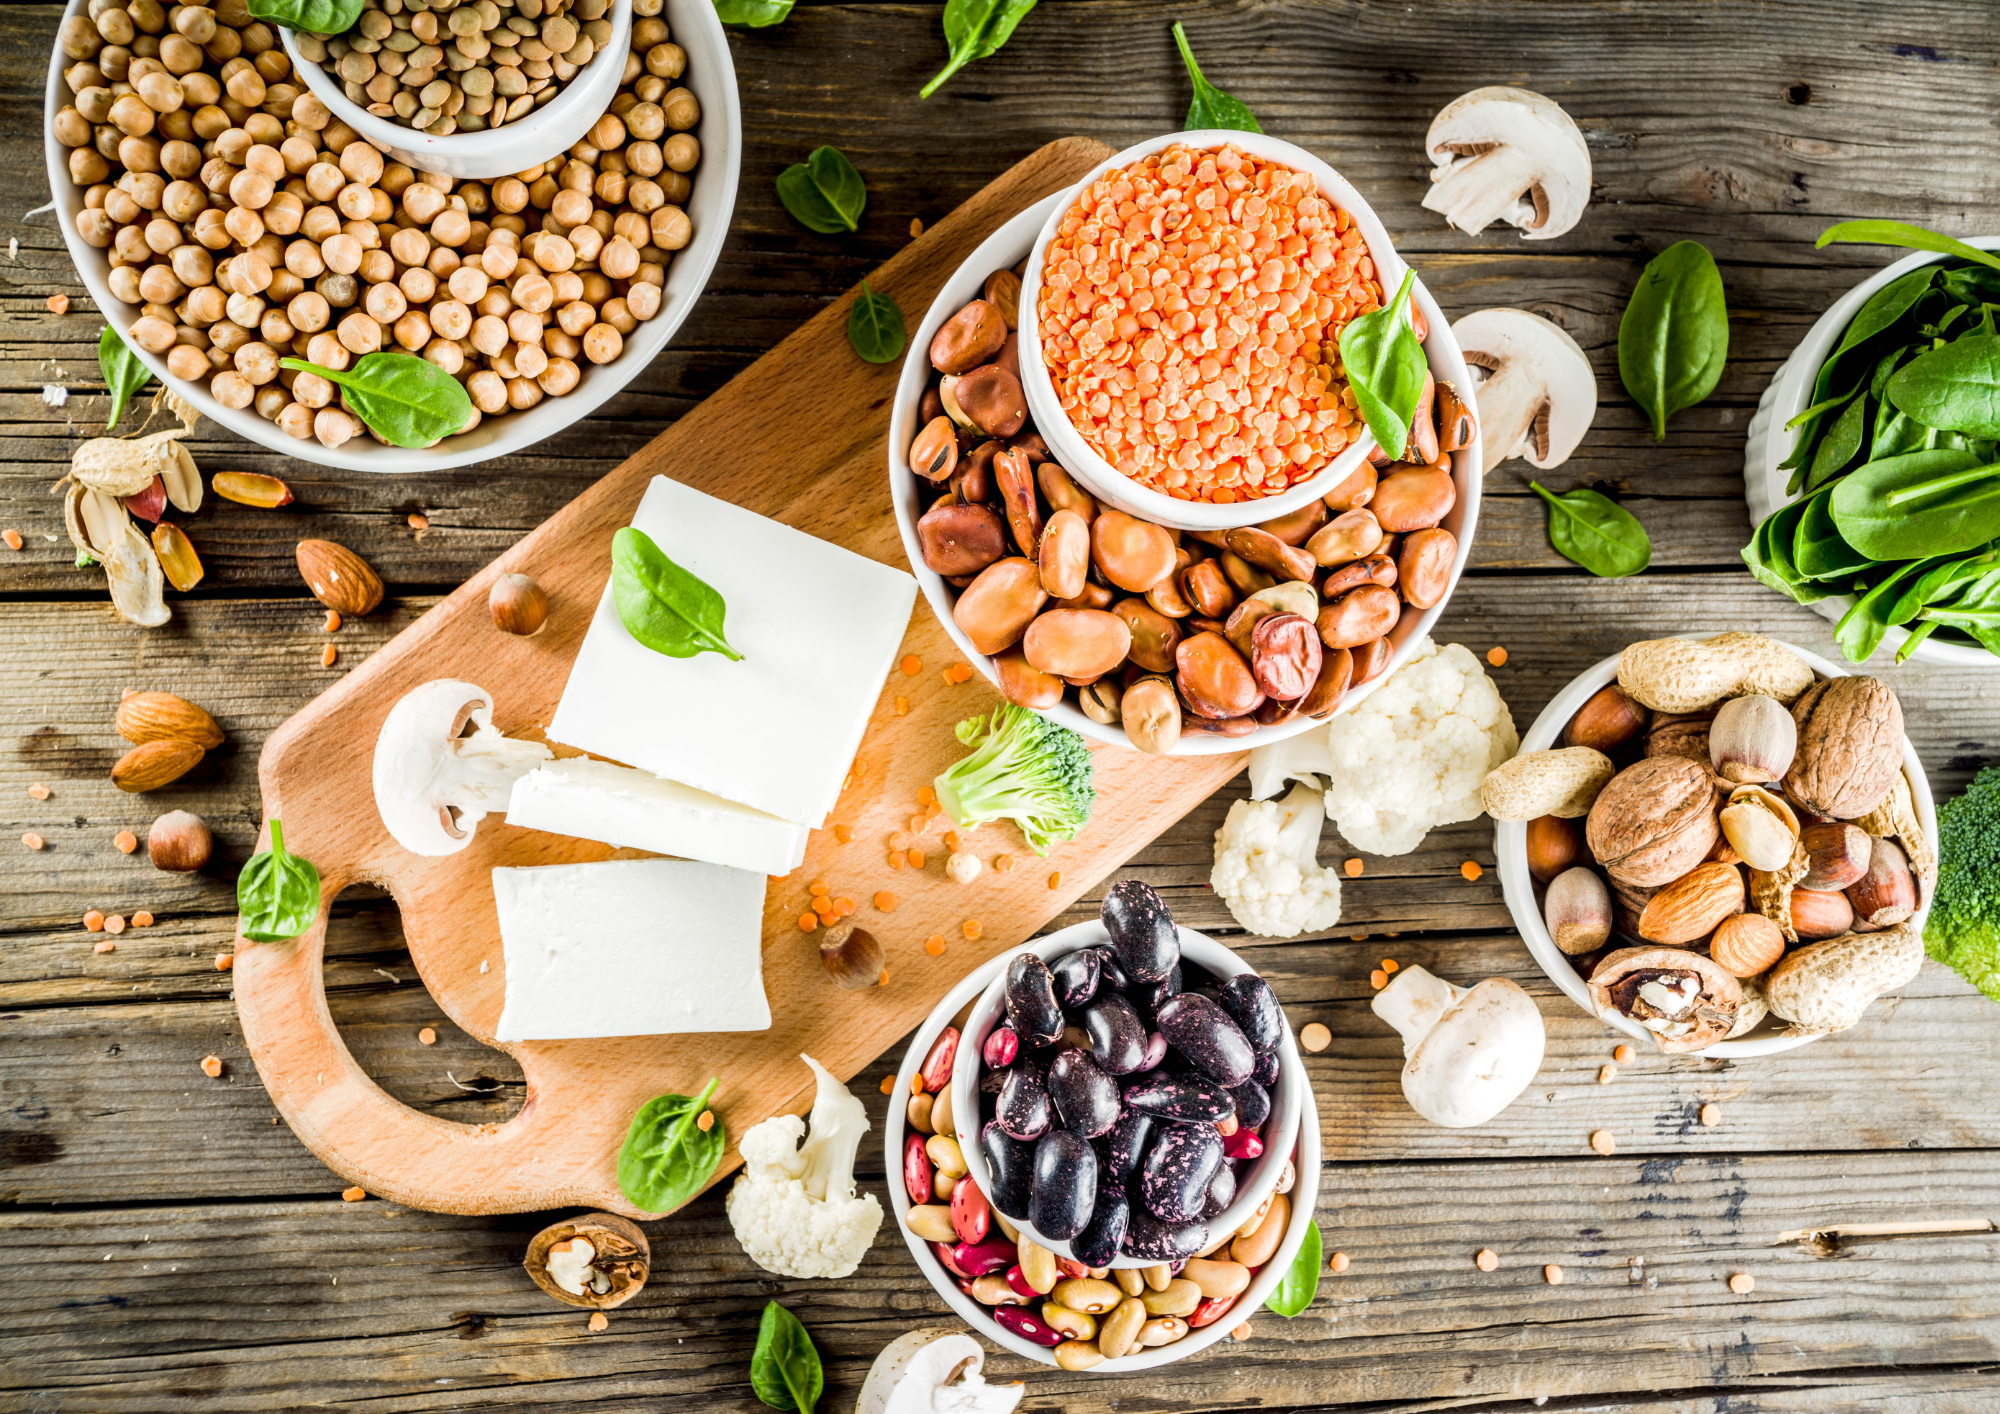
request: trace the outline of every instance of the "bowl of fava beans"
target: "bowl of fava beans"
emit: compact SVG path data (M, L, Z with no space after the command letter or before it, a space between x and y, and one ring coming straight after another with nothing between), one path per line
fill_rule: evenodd
M629 14L629 48L598 53L584 28L608 20L612 5L514 0L494 27L479 5L376 3L347 51L369 59L389 113L431 97L477 124L483 79L440 93L403 84L412 58L429 64L416 19L443 19L444 34L520 57L526 84L557 77L555 41L594 50L544 106L524 105L521 130L601 74L615 80L568 151L483 181L401 162L336 114L306 82L277 26L251 16L246 0L167 6L156 0L71 0L59 31L46 93L49 177L66 244L98 308L148 369L204 416L262 446L324 466L393 473L439 470L519 452L589 414L630 383L678 330L713 270L735 201L741 125L727 40L708 0L616 0ZM370 403L348 392L356 378L443 385L436 406L469 410L461 427L395 443L365 419ZM449 20L461 8L479 16L481 29L458 37ZM446 136L497 140L516 124L501 127ZM436 69L463 79L466 51Z

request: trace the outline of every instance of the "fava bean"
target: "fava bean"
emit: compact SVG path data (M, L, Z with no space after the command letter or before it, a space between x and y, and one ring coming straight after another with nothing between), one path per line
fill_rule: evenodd
M1298 510L1259 524L1257 528L1269 533L1287 545L1296 547L1306 545L1309 540L1327 521L1329 514L1325 501L1311 501Z
M994 655L1018 642L1047 600L1035 562L1022 557L1006 557L986 566L962 592L953 607L953 620L966 634L976 652Z
M1329 648L1352 648L1385 635L1401 615L1397 594L1384 586L1369 584L1352 590L1326 606L1319 615L1317 627L1325 646Z
M1454 453L1469 446L1477 434L1476 420L1469 406L1450 382L1437 385L1437 398L1436 402L1439 452L1443 454Z
M1243 527L1227 531L1227 550L1280 581L1288 580L1312 583L1317 566L1312 555L1288 544L1266 531L1253 527Z
M993 457L994 482L1001 498L1003 509L1017 547L1023 555L1037 555L1042 536L1042 523L1032 466L1025 454L1004 448Z
M1371 461L1363 461L1322 498L1324 506L1336 514L1368 505L1372 501L1378 486L1378 471Z
M1053 509L1072 511L1081 517L1087 524L1095 519L1099 508L1094 498L1078 486L1063 467L1051 460L1040 459L1036 467L1037 480L1043 495Z
M1182 641L1176 648L1177 685L1184 700L1198 715L1215 719L1238 717L1254 711L1263 696L1246 659L1224 636L1202 632Z
M1452 509L1456 500L1456 484L1450 472L1432 466L1395 470L1382 477L1369 507L1384 531L1397 534L1437 526Z
M1054 609L1043 612L1027 625L1021 644L1030 666L1066 679L1095 679L1124 661L1133 644L1133 634L1127 620L1114 612Z
M915 473L934 483L947 481L957 467L958 446L956 433L950 418L940 415L927 422L913 440L909 452L909 464Z
M1186 599L1180 590L1180 578L1183 571L1192 565L1193 557L1186 548L1176 548L1176 561L1175 570L1145 593L1146 602L1157 612L1171 619L1185 618L1193 614L1193 607Z
M1032 666L1018 647L994 656L993 661L1003 697L1016 705L1036 710L1045 710L1054 706L1062 700L1065 684L1061 678Z
M1103 509L1091 523L1092 559L1101 574L1118 588L1143 594L1171 574L1175 566L1175 547L1172 534L1163 527L1139 520L1119 510Z
M1273 586L1278 582L1276 577L1254 566L1232 551L1224 550L1218 558L1218 563L1231 586L1241 595L1246 597Z
M1232 646L1247 660L1254 651L1254 629L1260 621L1281 611L1267 600L1252 597L1236 607L1225 622L1222 632Z
M1334 569L1326 578L1322 585L1322 594L1329 600L1337 598L1357 587L1369 584L1392 587L1397 583L1398 572L1395 562L1388 553L1377 553L1366 558Z
M1332 715L1350 684L1353 670L1353 650L1344 649L1323 649L1320 670L1313 686L1299 704L1300 713L1314 719L1324 719Z
M1049 519L1041 534L1038 554L1040 581L1053 600L1070 600L1081 594L1085 586L1090 557L1089 524L1073 510L1059 509Z
M1169 673L1175 671L1175 651L1182 637L1180 625L1175 619L1159 612L1144 599L1128 598L1118 602L1112 610L1130 629L1129 654L1132 662L1150 672Z
M1000 307L984 299L974 299L942 325L932 339L928 352L932 366L945 375L961 375L991 361L1004 343L1009 326Z
M1288 581L1256 593L1252 598L1258 602L1268 604L1278 612L1296 614L1310 620L1316 616L1319 608L1319 595L1310 582Z
M1111 608L1117 596L1106 586L1087 579L1080 594L1072 598L1051 602L1055 608L1079 608L1101 610Z
M1124 690L1120 704L1120 718L1129 739L1135 747L1150 754L1171 755L1180 740L1183 719L1179 701L1171 680L1160 676L1147 676L1133 683Z
M1302 698L1318 680L1322 661L1322 647L1313 621L1292 613L1279 613L1262 618L1253 629L1251 664L1257 686L1270 697L1286 700Z
M1237 603L1238 596L1223 572L1219 563L1211 558L1193 562L1180 575L1180 586L1183 594L1195 613L1211 619L1225 619Z
M1404 537L1399 548L1397 563L1399 584L1405 601L1419 609L1428 609L1441 602L1448 588L1450 575L1457 549L1456 539L1447 529L1436 527L1414 532Z
M1434 376L1427 372L1412 416L1403 461L1428 466L1439 460L1439 438L1436 421L1436 387Z
M1372 680L1386 670L1393 651L1385 636L1357 646L1353 649L1353 669L1350 686L1358 686Z
M957 471L952 480L953 489L962 502L975 504L990 503L996 500L992 469L997 454L1004 449L1003 444L995 439L982 439L961 457Z
M1358 508L1341 513L1314 535L1305 547L1318 565L1330 567L1344 565L1374 554L1382 543L1384 535L1381 525L1372 511L1366 508Z

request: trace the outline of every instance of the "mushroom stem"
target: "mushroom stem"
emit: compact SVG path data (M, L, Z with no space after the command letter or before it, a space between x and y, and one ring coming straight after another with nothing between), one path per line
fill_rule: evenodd
M1487 371L1474 393L1484 436L1484 472L1489 472L1502 461L1514 457L1532 458L1537 451L1536 422L1547 407L1546 387L1538 373L1521 365L1509 364ZM1474 367L1482 366L1467 360Z
M1479 233L1494 221L1503 219L1528 231L1540 226L1539 212L1526 194L1538 179L1544 164L1539 155L1511 145L1497 145L1470 157L1461 156L1433 171L1433 184L1421 201L1423 207L1443 215L1449 225L1468 233Z
M1395 1028L1403 1038L1406 1059L1412 1055L1442 1017L1466 995L1467 991L1436 976L1421 966L1411 965L1401 969L1390 984L1375 996L1371 1007L1380 1018Z

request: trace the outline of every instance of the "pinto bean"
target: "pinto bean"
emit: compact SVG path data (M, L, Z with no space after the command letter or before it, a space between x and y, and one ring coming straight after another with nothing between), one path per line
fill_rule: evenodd
M1353 650L1353 671L1349 686L1357 687L1381 675L1387 669L1393 650L1386 636L1356 646Z
M909 451L909 465L916 474L934 483L948 481L957 467L958 453L956 429L948 417L940 415L925 423L912 442Z
M1321 610L1317 626L1326 648L1351 648L1386 634L1395 624L1400 614L1400 603L1394 591L1382 586L1370 584L1351 590Z
M1092 558L1102 575L1118 588L1142 594L1172 573L1176 564L1174 536L1166 529L1107 507L1091 522Z
M1127 598L1118 602L1111 611L1129 626L1131 635L1130 656L1132 661L1150 672L1171 673L1176 668L1175 651L1182 638L1181 626L1177 620L1159 612L1142 598Z
M1370 461L1364 461L1322 497L1323 504L1335 514L1367 505L1372 501L1378 487L1378 472Z
M1324 649L1319 673L1312 687L1299 704L1300 713L1315 719L1325 719L1333 714L1351 682L1354 666L1352 649Z
M1438 384L1436 405L1439 449L1441 454L1457 452L1469 446L1477 434L1477 424L1471 409L1451 383Z
M1074 511L1056 510L1042 532L1038 550L1039 570L1042 584L1053 600L1063 601L1074 599L1083 593L1087 582L1089 555L1089 527Z
M992 470L994 459L1003 448L999 441L988 439L980 442L962 457L952 482L954 492L966 503L990 503L997 499Z
M1397 560L1399 584L1405 601L1419 609L1428 609L1441 601L1446 592L1458 545L1452 533L1441 528L1431 528L1411 533L1402 540Z
M1183 596L1180 585L1182 572L1193 563L1193 556L1184 548L1176 548L1176 570L1145 593L1146 601L1158 612L1170 618L1179 619L1191 615L1194 609Z
M1042 521L1032 468L1025 455L1009 450L1003 450L995 455L993 463L994 481L1016 545L1023 555L1037 555L1042 533Z
M1008 328L1001 311L995 304L983 299L974 299L938 329L931 342L929 356L934 368L947 375L963 374L993 359L1006 339Z
M1204 559L1192 563L1179 575L1181 592L1197 614L1214 619L1225 619L1237 602L1238 596L1216 560Z
M1383 539L1382 527L1372 511L1364 507L1347 511L1334 518L1308 541L1306 548L1318 565L1330 567L1347 564L1376 553Z
M977 652L994 655L1014 645L1043 607L1048 595L1041 585L1036 563L1023 557L1007 557L988 565L961 594L953 607L953 620L967 635Z
M947 399L947 412L951 398L955 398L964 418L971 426L993 438L1011 437L1025 424L1027 415L1024 393L1017 376L995 363L988 362L958 377Z
M918 520L917 531L926 566L942 576L977 574L1006 554L1005 528L999 516L987 506L956 504L949 506L934 506Z
M1322 586L1322 595L1331 600L1362 584L1375 584L1391 588L1397 583L1398 573L1395 562L1387 553L1377 553L1362 560L1339 567L1328 575Z
M1163 676L1144 676L1125 687L1120 704L1120 716L1128 738L1136 748L1149 754L1166 755L1173 752L1181 736L1184 717L1173 684Z
M1327 521L1329 513L1325 501L1313 501L1298 510L1259 524L1256 528L1265 531L1290 546L1303 546L1318 529Z
M1451 511L1456 499L1456 485L1449 472L1429 466L1394 471L1382 477L1370 507L1385 531L1397 534L1436 526Z
M1042 710L1055 706L1065 694L1062 679L1030 665L1021 649L1015 648L995 656L993 660L1001 692L1009 702L1026 708Z
M1196 715L1215 720L1243 716L1255 710L1263 697L1248 661L1225 636L1202 632L1184 640L1176 648L1177 684L1183 699Z
M1413 411L1403 461L1428 466L1438 461L1439 441L1435 420L1435 399L1436 387L1434 376L1427 371L1419 398Z
M1322 660L1322 648L1313 621L1295 614L1276 613L1260 618L1252 631L1251 667L1258 687L1270 697L1292 701L1303 697L1317 681Z
M1231 585L1240 595L1247 596L1274 586L1278 582L1275 577L1254 566L1232 551L1226 550L1217 558L1224 574Z
M1243 527L1227 531L1227 549L1253 566L1270 574L1277 580L1293 580L1310 582L1315 578L1316 565L1312 555L1301 549L1289 545L1270 533L1254 527Z
M1132 633L1125 620L1115 613L1093 610L1058 610L1042 612L1029 623L1022 639L1022 649L1031 667L1066 679L1092 681L1124 662L1132 645Z
M1253 597L1244 601L1233 610L1225 622L1222 632L1229 642L1247 659L1252 655L1254 646L1254 631L1258 622L1281 611L1267 601Z
M1079 486L1064 468L1054 461L1045 458L1036 465L1036 477L1044 497L1053 509L1068 509L1079 515L1087 524L1095 519L1099 509L1096 500Z

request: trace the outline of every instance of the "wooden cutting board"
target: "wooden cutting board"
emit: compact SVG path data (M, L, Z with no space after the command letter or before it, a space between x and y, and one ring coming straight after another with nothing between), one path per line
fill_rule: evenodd
M764 923L764 976L774 1021L767 1032L503 1044L527 1078L524 1107L506 1124L466 1126L406 1108L359 1068L330 1018L321 971L326 917L299 940L268 946L238 940L234 989L249 1049L277 1108L314 1155L368 1192L422 1209L490 1214L581 1204L640 1216L616 1185L615 1157L638 1106L662 1092L698 1093L709 1076L721 1077L714 1103L733 1137L773 1113L805 1111L813 1093L802 1050L847 1079L917 1024L957 980L982 961L1020 942L1242 768L1244 754L1163 760L1128 750L1095 747L1098 802L1088 830L1043 861L1006 825L985 826L970 841L989 867L968 887L945 878L942 818L917 832L928 857L922 870L890 868L888 835L909 828L921 787L962 753L952 725L996 699L983 675L957 686L942 679L958 652L921 596L902 648L923 662L915 677L892 671L829 828L813 833L803 868L768 885ZM382 885L397 899L412 958L430 991L455 1023L489 1046L504 998L504 971L490 869L630 857L636 852L508 826L491 816L466 851L440 859L414 857L392 842L373 807L370 763L380 723L400 696L433 678L466 678L493 693L496 726L511 736L535 736L551 718L609 572L609 540L629 519L650 477L661 473L893 566L906 564L886 485L885 438L898 367L862 363L844 338L852 290L428 613L270 737L259 764L265 814L283 819L288 847L321 868L324 905L357 881ZM916 324L943 283L990 232L1027 205L1076 180L1110 151L1094 141L1067 138L1034 152L870 276ZM837 991L820 966L816 938L797 927L813 879L850 898L887 953L889 983L860 993ZM552 600L546 628L525 640L494 630L485 605L492 580L514 570L534 575ZM893 912L874 907L880 889L897 895ZM940 957L925 950L933 933L947 939ZM989 866L1004 852L1016 866L1006 873Z

